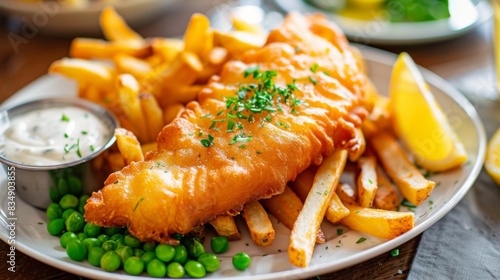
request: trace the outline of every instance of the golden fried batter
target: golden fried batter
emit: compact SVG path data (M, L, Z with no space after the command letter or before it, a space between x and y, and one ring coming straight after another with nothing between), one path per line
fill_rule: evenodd
M194 226L205 223L219 215L239 213L245 203L281 193L287 183L312 164L320 164L323 157L339 147L355 151L361 143L353 129L359 126L365 114L363 107L364 76L359 70L344 35L325 19L319 16L304 17L298 14L289 14L282 27L271 32L264 48L246 53L240 61L229 61L218 76L213 76L207 87L200 92L198 101L189 103L185 112L162 130L158 137L158 151L147 154L144 162L135 162L108 177L102 190L93 193L85 208L85 220L103 226L128 226L129 231L141 240L155 240L161 242L176 243L168 236L173 233L188 233ZM273 97L270 103L252 106L258 99ZM265 89L268 93L254 93ZM258 113L255 108L264 109Z

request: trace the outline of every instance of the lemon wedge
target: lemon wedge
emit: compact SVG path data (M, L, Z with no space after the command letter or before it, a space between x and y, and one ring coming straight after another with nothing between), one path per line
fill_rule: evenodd
M486 171L495 182L500 186L500 127L494 134L491 138L488 143L484 166Z
M425 82L418 68L410 56L406 53L401 53L393 66L390 84L390 109L393 117L394 129L404 144L414 156L417 163L424 168L430 171L437 172L448 170L458 166L465 162L467 157L464 147L454 132L445 115L436 101L428 86Z

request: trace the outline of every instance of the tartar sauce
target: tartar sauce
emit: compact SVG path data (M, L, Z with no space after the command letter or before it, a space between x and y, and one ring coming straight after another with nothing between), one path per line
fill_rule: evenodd
M73 161L83 158L104 146L110 138L112 132L94 115L90 112L76 107L68 106L61 106L34 110L25 114L19 115L10 119L10 126L4 134L4 157L10 160L22 164L42 166L49 165L55 165Z

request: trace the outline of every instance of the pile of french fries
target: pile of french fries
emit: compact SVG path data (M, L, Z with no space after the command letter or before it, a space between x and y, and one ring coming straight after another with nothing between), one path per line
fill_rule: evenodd
M145 39L131 29L112 8L106 8L102 13L100 21L106 40L82 38L75 38L71 45L70 57L52 63L49 73L64 75L77 81L79 96L110 108L118 117L122 127L116 130L117 149L110 151L95 163L97 169L107 165L107 172L119 170L131 162L143 160L146 153L156 149L155 140L162 127L177 117L186 103L196 98L197 94L211 76L219 73L223 64L230 59L236 59L247 50L261 47L265 41L265 34L256 26L234 19L235 30L224 32L211 29L209 19L200 14L193 15L188 25L183 39L157 38ZM434 182L427 180L411 162L390 130L390 113L387 108L388 99L376 94L376 88L369 86L370 113L358 134L364 145L354 154L339 149L324 160L320 166L309 168L287 185L283 193L264 200L251 202L245 205L241 215L247 226L254 244L258 246L269 246L274 241L275 233L269 213L291 230L290 241L288 250L290 262L297 267L308 267L316 243L326 242L321 226L324 219L335 224L340 223L352 229L382 238L394 238L412 229L414 225L414 213L396 211L403 197L416 206L421 204L430 194L434 186ZM237 227L233 216L221 216L210 222L217 234L236 240L240 238L240 231ZM341 175L351 169L354 176L353 182L341 182ZM360 68L364 69L362 56L358 53Z

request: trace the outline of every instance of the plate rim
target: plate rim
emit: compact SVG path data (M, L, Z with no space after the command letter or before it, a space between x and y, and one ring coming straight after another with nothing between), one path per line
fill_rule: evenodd
M354 22L365 27L376 21L365 21L352 19L335 14L329 14L325 11L306 3L302 0L273 0L279 8L286 12L290 12L296 10L308 13L321 13L327 15L327 17L341 27L341 28L350 40L366 44L389 45L407 45L432 43L454 38L465 34L471 31L476 27L491 18L493 14L491 6L487 0L477 0L477 3L471 0L470 2L475 8L477 15L476 20L467 26L454 30L449 30L448 32L440 34L436 33L429 36L415 36L413 32L404 32L405 36L396 38L390 35L384 36L377 35L371 36L362 35L354 33L352 28L337 21L342 20ZM439 25L449 24L449 19L438 20L426 22L400 23L387 23L390 28L400 29L409 27L416 29L434 30L432 27Z
M443 93L451 98L465 111L467 116L475 126L478 136L478 154L473 166L463 183L449 201L432 216L425 219L408 232L394 239L389 240L350 256L344 257L344 261L332 270L330 262L323 263L305 268L296 268L289 270L254 275L250 277L258 279L304 278L331 273L365 261L387 252L412 239L423 232L452 210L463 198L473 185L480 173L484 162L486 147L486 134L484 126L477 112L469 101L454 87L447 81L431 71L419 66L426 81L431 85L437 85ZM132 276L122 273L110 273L54 258L32 248L25 244L16 242L16 249L29 256L43 263L61 270L86 277L101 277L121 279L151 279L146 276ZM360 49L367 60L385 64L392 64L398 56L386 51L362 45L351 44ZM41 83L46 79L61 78L45 75L32 82L1 104L0 108L7 104L25 101L17 96L29 88ZM248 274L243 274L236 277L226 277L223 279L241 279L251 276ZM0 230L0 239L7 243L8 236ZM0 218L4 222L4 212Z

